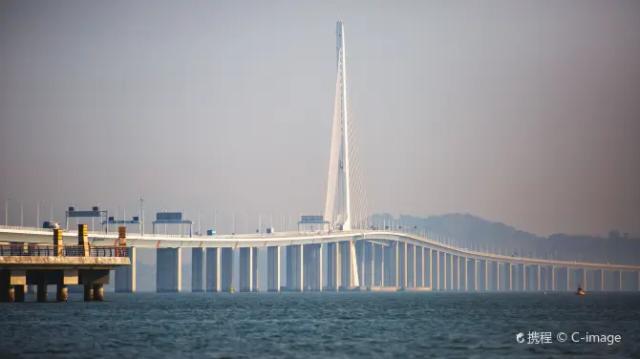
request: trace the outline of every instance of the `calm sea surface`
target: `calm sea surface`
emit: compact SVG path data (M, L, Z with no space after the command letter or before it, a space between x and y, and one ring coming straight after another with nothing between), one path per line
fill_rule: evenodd
M444 357L544 357L579 356L640 357L640 294L593 294L583 297L567 294L454 294L405 292L400 293L305 293L167 294L122 294L106 293L106 302L84 303L79 295L74 293L69 303L0 303L0 357L85 358L113 357L130 358L187 357ZM558 343L556 337L559 331L568 333L621 334L622 344ZM515 335L522 331L526 340L530 331L553 332L553 344L518 344Z

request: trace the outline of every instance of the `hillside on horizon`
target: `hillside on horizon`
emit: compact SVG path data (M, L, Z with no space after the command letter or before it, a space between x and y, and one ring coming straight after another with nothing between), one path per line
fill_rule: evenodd
M634 254L640 252L640 238L633 238L616 230L612 230L607 237L587 235L556 233L546 237L520 230L512 226L499 222L493 222L471 214L453 213L423 217L411 215L401 215L397 218L387 213L376 214L371 217L371 222L380 228L384 223L388 226L391 222L396 229L399 225L402 230L411 231L422 234L427 233L430 238L442 241L466 248L503 254L529 257L552 258L567 260L586 260L623 263L630 264L639 262Z

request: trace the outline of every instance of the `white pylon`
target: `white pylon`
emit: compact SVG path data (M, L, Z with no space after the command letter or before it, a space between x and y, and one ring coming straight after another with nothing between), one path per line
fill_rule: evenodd
M334 105L334 113L333 117L330 158L324 218L330 223L331 228L346 231L350 231L352 227L350 187L349 134L349 127L347 103L346 58L344 30L342 22L338 20L336 28L337 65L336 91ZM352 288L359 287L360 282L357 264L356 250L354 241L349 241L349 273L350 283L345 283L347 287Z
M329 222L332 228L346 231L351 230L350 181L349 154L347 98L346 75L346 61L344 30L342 22L338 20L336 29L337 49L337 69L336 90L332 128L331 148L324 218Z

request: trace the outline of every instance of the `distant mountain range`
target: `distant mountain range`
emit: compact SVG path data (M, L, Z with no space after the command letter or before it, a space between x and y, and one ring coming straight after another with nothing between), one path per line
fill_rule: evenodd
M581 260L635 264L640 264L640 238L632 238L627 235L621 235L616 231L612 231L607 238L594 236L562 234L554 234L548 237L544 237L520 230L506 224L490 221L468 214L453 213L423 218L409 215L400 215L397 219L389 214L376 214L371 217L373 223L378 226L391 223L395 226L401 226L403 230L427 233L431 238L443 240L462 247L489 251L509 255L514 255L571 260Z

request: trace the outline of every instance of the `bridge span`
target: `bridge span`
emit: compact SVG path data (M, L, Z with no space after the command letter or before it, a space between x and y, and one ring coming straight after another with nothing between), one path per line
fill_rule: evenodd
M184 237L180 236L127 233L126 239L132 266L116 269L116 291L136 292L136 248L151 248L157 250L157 266L156 285L158 291L182 291L181 254L183 248L192 250L192 290L218 292L233 291L233 275L237 273L239 291L257 291L260 274L266 271L268 291L379 290L489 291L573 291L579 286L588 290L640 290L640 266L636 265L571 261L503 255L476 251L448 245L414 233L374 230L352 230L327 232L288 232L268 234L246 234ZM23 243L50 243L53 230L47 229L0 226L0 242ZM89 240L92 246L116 245L118 240L118 233L88 232ZM64 231L63 238L72 241L77 237L77 231ZM258 252L266 256L266 269L258 265Z
M247 234L185 237L126 233L127 252L132 265L116 269L116 291L132 292L136 290L136 248L154 248L157 252L156 286L158 291L182 291L181 252L184 247L192 250L192 288L196 291L233 291L233 277L236 270L239 291L257 291L259 274L266 270L267 289L271 291L375 290L502 291L527 290L550 291L572 291L580 287L589 290L640 290L640 265L582 262L500 255L450 246L416 234L391 231L357 230L357 226L366 222L369 214L357 171L351 172L351 163L357 163L356 149L352 140L347 93L345 35L342 21L336 24L336 88L325 205L323 219L332 231L309 233L291 232L267 234ZM15 243L48 243L53 231L34 228L0 226L0 242ZM117 246L123 234L92 232L88 234L91 246ZM266 268L258 268L258 254L266 256ZM75 240L77 232L62 232L62 238Z

